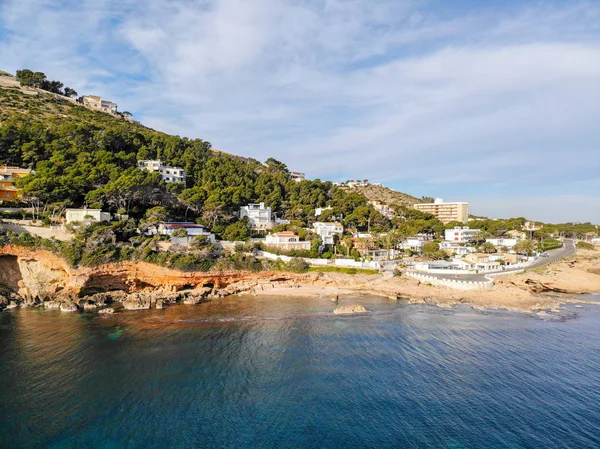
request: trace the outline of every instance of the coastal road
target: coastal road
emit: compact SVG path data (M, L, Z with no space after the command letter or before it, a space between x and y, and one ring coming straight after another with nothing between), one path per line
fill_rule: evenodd
M541 257L532 264L525 268L525 271L540 267L572 255L576 252L574 241L570 239L563 241L563 247L555 250L547 251L549 257ZM425 273L430 276L442 279L464 280L469 281L482 282L488 280L485 276L489 274L505 274L507 275L514 271L520 271L507 269L499 272L495 272L472 274L465 275L457 274L441 274Z

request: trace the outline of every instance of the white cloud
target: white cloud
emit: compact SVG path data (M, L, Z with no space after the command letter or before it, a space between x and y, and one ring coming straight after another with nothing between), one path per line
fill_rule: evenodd
M11 0L0 11L0 60L9 70L28 65L83 90L109 96L154 128L211 141L217 148L262 159L273 156L314 177L368 177L417 194L472 197L480 193L509 198L517 191L546 191L548 195L582 195L600 172L598 115L600 110L600 5L596 2L572 2L564 4L529 2L517 7L487 6L464 13L447 7L436 9L436 1L388 1L174 0L73 2L63 9L49 1ZM588 207L590 218L600 215Z

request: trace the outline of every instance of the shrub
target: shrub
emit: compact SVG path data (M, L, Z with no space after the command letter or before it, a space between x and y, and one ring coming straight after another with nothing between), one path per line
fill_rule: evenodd
M579 241L581 242L577 242L577 248L579 249L594 250L595 248L593 244L587 242Z
M309 268L309 264L303 259L298 257L293 257L287 265L287 270L297 273L303 273L307 272Z

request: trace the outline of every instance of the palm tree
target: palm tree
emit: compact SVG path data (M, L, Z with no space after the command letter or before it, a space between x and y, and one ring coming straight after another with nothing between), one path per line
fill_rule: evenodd
M532 240L526 239L525 239L518 241L514 248L517 253L524 253L528 255L529 256L533 255L536 251L537 247L536 243Z
M352 236L348 235L347 235L342 238L342 241L345 246L346 246L347 252L347 256L349 256L353 243Z
M489 253L494 253L496 252L496 248L495 247L492 243L488 242L484 242L481 246L480 244L479 250L484 253L491 254Z

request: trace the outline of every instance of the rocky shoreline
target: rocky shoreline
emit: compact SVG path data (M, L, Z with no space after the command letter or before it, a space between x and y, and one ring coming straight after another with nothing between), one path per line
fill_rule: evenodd
M275 272L199 272L185 273L141 262L127 262L103 265L95 268L71 268L62 259L46 251L13 246L0 247L0 309L18 307L41 306L66 312L91 311L110 313L120 310L160 309L174 303L195 304L232 295L264 295L284 297L294 296L334 298L357 294L385 296L393 300L405 300L411 303L424 303L447 307L459 304L468 304L475 308L490 308L532 312L557 311L561 303L578 301L574 296L600 292L600 260L595 252L583 253L574 258L559 262L541 270L496 278L496 285L487 292L453 290L447 287L434 286L406 276L346 274L313 272L302 274Z

